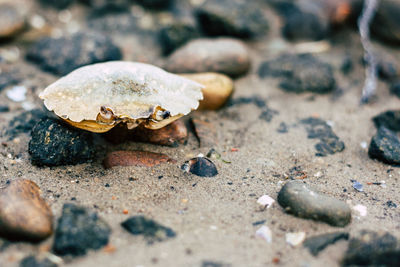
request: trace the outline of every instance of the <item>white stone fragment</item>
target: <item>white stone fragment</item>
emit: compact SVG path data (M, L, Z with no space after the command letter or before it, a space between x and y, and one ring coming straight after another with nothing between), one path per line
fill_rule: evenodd
M260 197L257 201L258 204L264 208L270 208L275 201L274 199L267 195L264 195Z
M272 233L269 227L263 225L256 231L255 236L264 239L267 243L271 243L272 241Z
M294 246L298 246L298 245L302 244L306 237L306 233L304 232L295 232L293 233L286 233L286 241L289 245Z
M25 100L26 98L27 88L24 86L14 86L6 92L7 97L11 100L15 102L21 102Z
M358 216L365 217L367 214L367 207L363 205L359 204L358 204L354 206L353 205L353 210L354 210L360 215Z

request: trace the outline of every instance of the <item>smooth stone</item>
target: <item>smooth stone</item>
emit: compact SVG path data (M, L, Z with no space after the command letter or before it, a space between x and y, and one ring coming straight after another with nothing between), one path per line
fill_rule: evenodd
M205 33L211 36L232 36L240 38L252 38L266 35L269 29L269 24L267 19L259 5L255 4L251 1L223 0L207 0L204 4L197 8L195 12L199 24Z
M19 12L18 7L10 4L11 3L0 3L0 39L5 38L9 38L14 36L18 33L22 31L25 26L25 19L24 15Z
M396 0L386 0L384 1L380 1L379 6L378 4L378 9L373 19L371 24L371 28L372 36L380 39L390 44L400 44L400 18L398 15L400 12L400 2Z
M351 209L345 202L341 201L313 190L307 185L298 181L290 181L284 185L278 194L278 202L285 210L285 211L298 217L320 221L327 223L333 226L343 227L347 225L351 222Z
M389 110L379 114L372 119L375 125L375 127L379 129L382 125L383 126L392 131L399 132L400 130L400 110Z
M180 76L184 77L197 82L205 86L202 90L203 96L203 100L201 100L199 105L198 110L217 110L221 108L227 101L233 92L234 86L232 79L227 76L223 74L210 72L208 73L182 74Z
M306 239L303 244L303 246L307 248L313 256L316 256L323 250L328 246L337 242L338 241L343 239L346 240L349 238L349 234L346 232L336 232L332 233L329 233L311 237Z
M38 166L50 166L73 165L88 162L94 157L94 150L91 133L76 129L56 119L50 118L44 118L36 124L31 133L31 139L29 143L28 151L31 157L32 163Z
M190 41L170 55L165 66L166 70L175 73L188 73L211 72L217 72L225 74L232 77L236 77L244 74L249 70L250 64L250 60L249 53L244 43L238 40L229 38L225 38L211 39L203 38Z
M64 204L62 212L62 216L58 219L57 227L55 233L55 237L52 249L58 255L66 255L81 256L86 254L90 250L97 250L108 244L110 233L111 235L111 229L107 223L103 219L99 217L97 213L86 208L71 204Z
M121 223L122 227L130 233L134 235L140 235L144 236L148 243L153 243L157 241L159 242L164 241L171 238L175 238L176 234L170 227L166 227L151 219L147 218L143 216L133 216Z
M376 134L372 137L369 148L368 153L369 157L391 165L400 165L400 140L396 133L390 130L383 126L378 129Z
M40 189L33 181L27 180L16 180L9 183L0 193L0 235L10 240L25 241L31 241L36 242L44 240L52 234L53 230L53 217L51 209L46 202L40 195L41 194Z
M117 166L135 166L152 167L164 163L176 163L176 160L172 159L168 156L163 154L144 151L113 151L107 155L103 162L103 164L106 169L111 168Z
M261 64L258 73L261 78L272 77L280 77L280 88L289 92L302 93L307 91L322 94L329 93L335 89L336 85L332 66L319 60L310 54L304 54L300 55L282 55L275 59L267 61Z
M348 248L342 260L342 266L400 266L400 249L396 237L387 232L378 232L367 230L362 230L350 239Z
M180 168L186 172L189 172L195 175L202 177L213 177L217 175L218 173L217 169L215 165L212 161L207 158L203 157L196 157L184 163Z
M38 65L44 70L59 75L65 75L82 66L102 62L116 60L120 60L122 56L121 50L114 44L110 38L99 33L84 33L80 32L67 37L55 38L46 37L41 39L28 49L26 57L28 60Z

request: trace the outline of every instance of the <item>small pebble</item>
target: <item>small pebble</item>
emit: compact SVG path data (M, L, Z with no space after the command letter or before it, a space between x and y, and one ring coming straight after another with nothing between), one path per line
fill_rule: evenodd
M171 228L164 226L151 219L149 219L143 216L133 216L121 223L123 228L129 232L134 235L143 235L148 242L151 243L164 241L171 238L175 238L176 234Z
M34 256L28 256L26 257L20 261L19 266L20 267L56 267L59 265L49 260L51 259L45 258L41 259Z
M53 217L51 209L46 202L40 195L41 194L40 189L33 181L27 180L16 180L9 183L0 193L0 235L8 239L24 241L42 241L51 235L53 231Z
M363 192L364 191L363 189L363 185L359 182L355 180L352 180L353 184L352 185L353 188L359 192Z
M229 38L208 39L204 38L191 41L178 49L168 57L165 67L168 71L176 73L188 73L217 72L225 74L232 77L236 77L245 74L249 70L250 64L250 59L248 51L244 43L238 40Z
M27 88L24 86L14 86L6 92L7 97L11 100L15 102L21 102L25 100L26 98Z
M389 110L379 114L372 119L374 123L376 128L378 129L382 126L383 126L392 131L399 132L400 130L400 110Z
M298 246L298 245L302 244L306 237L306 233L304 232L297 232L293 233L286 233L286 242L290 245L294 247L294 246Z
M217 169L214 163L210 160L204 157L196 157L184 163L180 168L186 172L189 172L198 176L203 177L213 177L217 175L218 173Z
M351 219L351 209L345 202L341 201L313 190L307 185L298 181L290 181L284 185L278 194L278 202L285 210L287 212L302 218L315 220L325 222L333 226L343 227L350 223Z
M272 233L269 227L263 225L256 231L255 236L264 239L267 243L271 243L272 241Z
M391 165L400 165L400 140L396 133L390 130L383 126L378 129L376 134L372 137L369 148L368 153L369 157Z
M267 195L265 195L261 196L257 201L257 205L258 203L261 207L266 208L270 208L275 201L274 199Z
M333 233L329 233L311 237L306 239L303 244L304 247L308 248L308 249L312 255L316 256L323 250L328 246L337 242L338 241L343 239L346 240L349 238L349 234L346 232L335 232Z
M5 38L9 38L14 36L18 33L22 31L25 26L25 16L20 12L20 8L17 5L11 4L11 0L10 3L0 3L0 39Z
M150 152L144 151L114 151L107 154L106 158L104 159L103 164L106 169L111 168L117 166L137 166L150 167L158 165L164 163L176 163L176 160L172 159L168 156L164 154Z
M356 205L352 207L354 211L355 210L358 214L360 216L365 217L367 214L367 207L363 205L359 204Z
M81 256L86 254L90 250L97 250L108 244L111 229L105 221L99 217L97 213L83 207L77 206L73 204L64 204L61 217L58 220L53 247L53 251L58 255L63 255Z
M50 166L71 165L78 164L90 161L94 155L94 150L92 138L90 133L70 127L58 120L50 118L41 119L32 130L28 151L31 157L32 163L39 166Z

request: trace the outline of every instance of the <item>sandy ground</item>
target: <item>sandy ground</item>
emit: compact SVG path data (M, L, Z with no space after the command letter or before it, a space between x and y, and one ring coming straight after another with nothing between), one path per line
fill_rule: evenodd
M228 107L216 112L203 113L217 129L219 145L215 147L230 164L215 160L219 173L215 178L203 178L183 173L180 167L183 162L200 153L207 153L209 148L199 148L197 140L191 132L187 145L174 148L129 142L114 146L96 137L97 155L95 162L73 166L39 168L31 165L27 151L29 136L24 133L15 140L8 142L9 148L1 147L0 180L2 185L8 180L23 178L33 180L41 187L43 195L50 204L56 218L60 215L63 204L69 202L94 208L113 227L110 243L117 248L113 254L102 251L90 252L87 256L64 261L66 266L201 266L202 261L211 261L240 266L270 266L274 258L280 258L280 266L337 266L347 247L348 241L340 241L326 249L315 258L303 247L290 247L285 241L285 234L289 232L305 231L308 237L324 233L344 230L352 234L361 229L385 230L400 238L400 217L399 208L389 208L384 204L389 200L400 205L399 169L370 159L360 142L368 142L376 130L371 120L374 115L386 110L399 108L400 100L389 94L386 83L379 83L377 103L360 106L359 101L363 80L363 71L360 62L362 50L355 32L345 31L332 37L333 48L318 57L334 65L338 86L343 89L343 95L334 99L331 95L292 94L281 91L275 79L260 80L256 73L261 61L275 56L282 50L290 49L276 43L274 31L263 40L249 44L253 60L251 73L236 80L233 98L244 96L258 96L267 101L268 107L279 112L269 123L259 119L260 109L251 104ZM359 217L354 212L352 223L344 228L332 227L324 223L301 219L284 213L283 209L276 203L270 209L260 210L256 200L266 193L275 199L289 170L295 166L300 166L308 175L305 181L326 194L347 202L352 206L359 204L365 205L369 211L366 217ZM306 131L298 120L314 115L332 122L334 131L347 146L343 152L325 157L316 157L314 146L316 140L307 139ZM107 152L120 149L132 150L136 149L164 153L177 160L178 164L166 164L151 168L131 167L117 167L106 171L100 163ZM129 216L142 214L174 229L178 237L164 242L148 245L143 238L130 235L119 224ZM57 78L24 61L22 57L15 65L26 78L26 82L37 88L29 92L28 99L37 105L42 105L37 95L45 86ZM52 237L39 245L20 243L13 244L0 254L0 266L17 266L20 259L30 254L36 254L53 243ZM3 89L0 95L0 102L10 104L11 112L0 114L0 128L5 129L11 119L22 111L21 106L8 100ZM261 220L266 220L265 224L272 230L273 238L271 244L254 236L259 227L251 224ZM346 76L340 74L339 67L346 54L350 54L356 68ZM375 44L377 48L399 58L399 50ZM363 183L365 192L357 192L352 187L351 178ZM278 133L277 128L282 121L289 125L289 133ZM366 183L386 180L387 188ZM7 158L8 153L20 156L18 161ZM123 208L129 210L128 215L122 213ZM16 44L6 44L1 47L10 47ZM238 152L232 152L230 148L238 148ZM129 181L129 177L137 178L134 182ZM23 54L25 48L21 43L20 47ZM7 141L4 135L0 141Z

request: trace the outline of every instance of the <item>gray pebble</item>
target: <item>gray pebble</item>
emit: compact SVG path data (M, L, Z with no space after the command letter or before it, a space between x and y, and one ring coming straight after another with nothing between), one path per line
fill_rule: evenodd
M400 140L396 133L382 126L378 130L375 136L372 137L369 148L368 153L371 158L376 159L382 162L392 165L400 165Z

